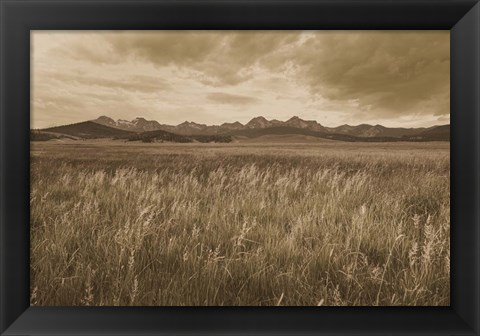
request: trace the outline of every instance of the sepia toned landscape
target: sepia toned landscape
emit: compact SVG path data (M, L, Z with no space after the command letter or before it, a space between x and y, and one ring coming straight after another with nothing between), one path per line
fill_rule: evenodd
M31 305L45 306L450 306L450 140L449 107L449 32L156 32L33 32L32 37L31 217Z

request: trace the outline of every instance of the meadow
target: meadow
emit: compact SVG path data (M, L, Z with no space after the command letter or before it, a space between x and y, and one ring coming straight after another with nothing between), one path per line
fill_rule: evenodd
M325 142L298 144L260 143L204 144L146 144L115 141L71 141L63 142L31 142L31 304L41 306L121 305L146 306L266 305L305 306L388 306L392 305L445 306L450 304L450 148L447 142L417 143L359 143Z

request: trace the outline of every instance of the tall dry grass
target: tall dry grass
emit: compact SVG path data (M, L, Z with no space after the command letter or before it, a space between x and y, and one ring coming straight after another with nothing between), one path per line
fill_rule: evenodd
M124 155L121 148L104 154L93 146L80 151L63 146L61 151L51 147L38 150L32 158L31 219L31 296L33 305L394 305L450 305L450 253L449 236L450 218L449 153L425 150L413 155L408 151L337 151L322 152L321 148L307 155L255 153L237 155L235 150L202 156L202 148L186 151L179 149L177 154L151 153Z

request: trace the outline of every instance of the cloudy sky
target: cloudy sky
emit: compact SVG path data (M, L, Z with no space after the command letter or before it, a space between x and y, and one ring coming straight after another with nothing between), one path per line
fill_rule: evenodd
M94 32L36 31L31 33L32 93L32 128L40 128L89 120L105 115L113 118L130 120L140 116L167 124L178 124L186 120L208 124L238 121L244 123L259 115L271 119L286 120L293 116L317 121L326 126L353 125L364 123L392 126L415 127L449 123L449 90L450 48L448 31L362 31L258 31L254 32L210 31Z

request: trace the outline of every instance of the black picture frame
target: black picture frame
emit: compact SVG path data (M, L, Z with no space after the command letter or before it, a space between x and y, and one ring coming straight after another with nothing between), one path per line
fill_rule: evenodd
M0 116L0 250L0 334L5 335L64 335L142 334L211 335L270 334L289 335L332 334L479 335L480 299L479 282L479 226L480 80L480 4L475 0L243 0L179 0L175 1L133 0L0 0L1 111ZM451 307L271 307L265 308L221 307L29 307L29 222L30 36L30 30L46 30L51 29L77 30L82 29L296 29L442 29L451 31L451 274Z

